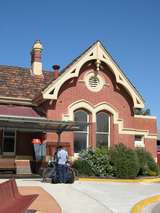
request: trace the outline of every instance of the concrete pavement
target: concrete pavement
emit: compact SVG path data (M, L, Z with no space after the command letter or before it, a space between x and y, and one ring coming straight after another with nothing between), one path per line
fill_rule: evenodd
M57 201L60 205L64 213L92 213L96 212L103 213L129 213L134 205L141 200L160 194L160 182L155 183L145 182L134 183L118 182L103 182L91 181L93 182L87 181L77 181L73 184L57 184L43 183L37 179L33 180L25 179L17 179L17 184L20 186L40 186L52 195ZM151 210L147 212L147 213L151 213Z

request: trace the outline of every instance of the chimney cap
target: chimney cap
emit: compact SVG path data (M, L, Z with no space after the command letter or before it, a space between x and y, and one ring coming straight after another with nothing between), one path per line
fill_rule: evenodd
M42 50L43 48L42 44L40 40L36 40L34 44L33 43L33 48L31 49L38 49Z
M55 70L59 70L60 69L60 65L56 64L51 67Z

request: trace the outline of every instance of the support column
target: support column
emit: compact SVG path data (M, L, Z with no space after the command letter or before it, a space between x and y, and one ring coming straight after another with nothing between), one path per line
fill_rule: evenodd
M60 131L55 132L57 133L58 137L57 142L57 146L59 146L61 142L61 133L63 132Z
M89 146L94 147L92 148L96 148L96 123L91 123L90 128L89 135L90 133L89 140Z

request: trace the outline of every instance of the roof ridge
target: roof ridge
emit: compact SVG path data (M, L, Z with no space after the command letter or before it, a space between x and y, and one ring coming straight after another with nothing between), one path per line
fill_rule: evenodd
M72 61L61 70L61 74L64 72L75 62L84 54L90 49L98 42L102 43L99 41L101 40L97 40L90 45L89 46L89 47L80 53L79 56L75 57Z
M8 65L0 65L0 68L8 68L13 69L11 68L15 69L13 68L18 69L29 70L32 68L30 67L24 67L20 66ZM50 70L44 70L43 68L43 72L53 72Z
M132 82L126 74L124 70L124 69L121 68L119 64L119 62L116 62L118 61L114 58L113 57L108 50L103 44L101 41L99 41L102 46L109 56L113 61L115 64L120 70L125 77L129 82L134 89L136 90L137 94L141 97L144 102L145 102L143 97L135 85L134 84L136 83L132 83Z
M7 68L13 68L26 69L24 70L29 69L31 68L27 67L24 67L12 65L0 65L0 69L1 67L4 68L2 67Z

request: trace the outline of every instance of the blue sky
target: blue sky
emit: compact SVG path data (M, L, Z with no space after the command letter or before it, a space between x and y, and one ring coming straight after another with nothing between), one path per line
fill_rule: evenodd
M102 0L79 0L81 1L71 0L64 1L48 0L0 0L0 64L13 65L25 67L30 67L30 52L34 41L40 39L43 44L44 49L43 54L43 68L47 70L51 70L53 64L60 64L62 69L90 45L97 40L101 40L103 44L144 98L146 103L146 108L151 108L151 114L158 117L159 128L160 126L160 11L160 0Z

